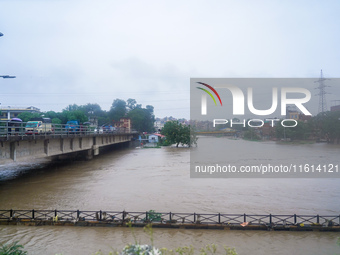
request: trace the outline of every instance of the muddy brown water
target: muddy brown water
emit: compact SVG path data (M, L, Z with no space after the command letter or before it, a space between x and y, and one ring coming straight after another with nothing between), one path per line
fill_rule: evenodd
M191 179L189 167L190 161L190 149L165 147L160 149L139 149L133 148L116 150L102 154L90 161L80 161L52 164L37 162L28 162L0 165L0 209L34 209L136 211L144 211L153 210L161 212L218 213L277 214L340 215L340 179L333 178L319 179L258 179L254 178L232 179ZM218 244L221 255L224 245L236 248L238 254L333 254L340 253L340 248L335 244L340 233L306 232L243 231L162 229L154 229L154 244L158 247L173 248L190 245L201 247L211 243ZM136 242L130 229L123 228L87 227L61 227L43 226L37 227L15 226L0 226L0 242L19 241L30 254L92 254L99 250L107 252L113 247L120 251L127 243ZM284 159L289 163L290 157L281 156L305 151L309 161L312 157L339 163L340 147L324 144L292 145L284 145L271 142L256 143L258 150L275 162L277 154L281 163ZM241 151L245 148L254 145L246 141L225 139L226 143L232 145L234 151ZM145 243L150 243L150 239L143 229L135 229L136 240ZM247 155L247 160L261 160L255 155ZM278 152L272 155L273 147ZM240 159L245 156L241 154Z

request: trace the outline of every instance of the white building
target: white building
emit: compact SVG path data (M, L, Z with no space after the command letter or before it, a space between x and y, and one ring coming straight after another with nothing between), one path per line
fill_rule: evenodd
M150 135L149 135L148 139L149 143L158 143L159 139L163 138L164 137L166 136L159 134L152 134Z

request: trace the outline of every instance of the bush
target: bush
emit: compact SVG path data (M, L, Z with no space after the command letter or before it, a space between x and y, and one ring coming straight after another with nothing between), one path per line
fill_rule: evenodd
M27 253L27 251L21 250L21 249L25 248L21 245L16 244L19 242L15 242L12 244L4 245L3 243L0 248L0 255L26 255Z

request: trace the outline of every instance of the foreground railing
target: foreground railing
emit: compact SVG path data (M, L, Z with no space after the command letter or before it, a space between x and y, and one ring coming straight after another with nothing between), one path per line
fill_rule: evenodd
M127 222L144 224L151 223L179 225L191 224L208 225L218 225L231 226L235 225L248 226L247 225L272 227L279 226L283 227L296 226L309 226L332 227L340 227L340 215L300 215L296 214L290 215L275 215L271 214L267 215L243 214L228 214L218 213L214 214L200 213L191 213L155 212L154 210L143 212L109 211L104 211L60 210L11 210L0 210L0 221L19 221L23 220L38 221L70 221L77 222L92 221L122 224Z

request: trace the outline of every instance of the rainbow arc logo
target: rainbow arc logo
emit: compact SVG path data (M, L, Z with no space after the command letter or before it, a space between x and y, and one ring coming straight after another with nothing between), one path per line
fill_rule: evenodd
M205 83L199 82L197 82L197 83L207 87L208 88L216 95L219 100L219 101L222 107L222 102L220 97L216 90L211 86ZM215 99L212 93L206 89L205 88L197 87L197 88L206 92L213 100L216 106L217 106L216 100Z

